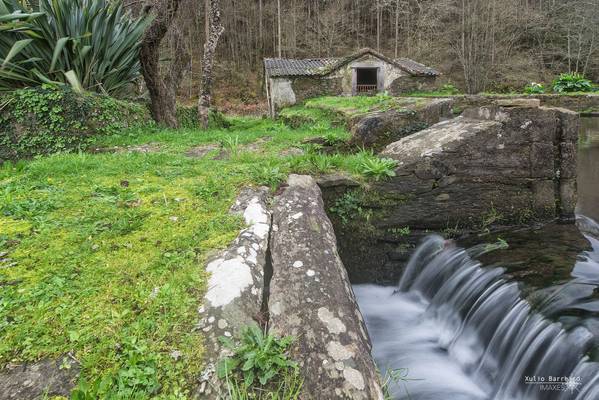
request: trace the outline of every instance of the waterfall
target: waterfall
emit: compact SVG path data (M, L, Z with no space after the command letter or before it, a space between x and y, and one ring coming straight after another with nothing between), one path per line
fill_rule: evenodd
M563 310L574 310L583 316L599 311L599 302L591 297L599 282L599 242L590 238L594 251L581 254L572 273L573 279L568 283L544 289L524 299L517 283L506 278L501 267L483 267L475 257L493 248L486 245L463 250L435 235L426 238L414 252L396 288L371 285L356 285L354 289L373 341L373 354L381 370L387 377L389 391L395 399L452 400L494 399L499 400L599 400L599 363L592 360L591 354L598 348L598 320L588 317L559 318Z

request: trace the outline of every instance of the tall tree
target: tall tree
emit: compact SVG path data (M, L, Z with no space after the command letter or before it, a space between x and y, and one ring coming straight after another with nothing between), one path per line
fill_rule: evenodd
M185 71L189 65L191 57L184 44L184 33L182 27L173 23L178 13L179 7L183 0L148 0L145 4L142 12L153 16L153 21L143 37L140 53L140 61L145 82L149 92L151 103L150 108L152 116L157 123L172 127L177 127L176 108L176 93ZM170 28L173 36L174 56L167 67L161 71L160 60L160 45Z
M278 47L278 58L281 58L282 56L281 44L282 40L281 35L281 5L280 0L277 0L277 27Z
M213 67L216 48L220 37L224 31L224 27L221 21L221 13L219 0L210 0L209 17L209 34L204 45L203 65L202 70L201 90L198 105L198 115L201 125L205 130L208 126L209 120L209 112L211 104L211 96L213 76Z

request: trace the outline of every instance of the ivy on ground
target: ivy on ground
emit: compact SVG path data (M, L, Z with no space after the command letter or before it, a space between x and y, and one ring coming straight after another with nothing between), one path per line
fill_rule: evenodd
M122 129L142 126L149 123L149 114L146 106L117 100L111 97L89 93L80 95L67 88L61 88L51 85L44 85L40 87L23 89L5 94L0 98L0 161L27 158L39 155L81 149L90 145L97 136L119 133Z

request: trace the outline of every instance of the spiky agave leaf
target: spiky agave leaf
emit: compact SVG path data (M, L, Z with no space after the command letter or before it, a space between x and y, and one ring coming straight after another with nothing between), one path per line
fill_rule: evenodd
M117 95L140 75L140 66L138 57L141 38L145 29L150 22L148 18L132 18L129 13L124 12L120 3L115 4L106 0L40 0L37 6L31 9L24 7L18 0L0 0L0 84L0 90L7 90L49 82L68 84L75 82L84 89Z

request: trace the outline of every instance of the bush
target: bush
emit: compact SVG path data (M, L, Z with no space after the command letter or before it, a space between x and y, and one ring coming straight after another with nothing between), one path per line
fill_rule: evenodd
M459 89L452 84L450 83L446 84L445 84L441 87L440 91L449 95L455 95L460 93Z
M17 90L0 97L0 160L10 160L75 149L84 148L90 144L97 135L115 134L126 128L141 126L151 123L148 110L146 106L117 100L107 96L89 93L82 95L77 94L67 87L58 88L50 85L43 85L42 87Z
M197 107L191 106L186 106L178 105L176 109L176 116L180 128L189 128L187 129L199 128L199 123ZM212 108L209 112L209 127L214 128L221 128L225 129L231 126L231 124L223 113Z
M545 93L545 88L543 84L534 82L530 82L532 83L527 84L524 89L524 92L528 94L541 94Z
M124 13L120 4L105 0L41 0L31 3L36 5L30 8L17 0L0 0L0 89L5 91L30 86L39 86L44 83L69 84L75 88L113 95L122 93L140 74L139 51L141 38L150 19L132 19L129 13Z
M593 86L591 81L585 78L582 74L574 73L562 73L558 78L553 81L553 91L559 93L584 92L588 92L593 91Z

